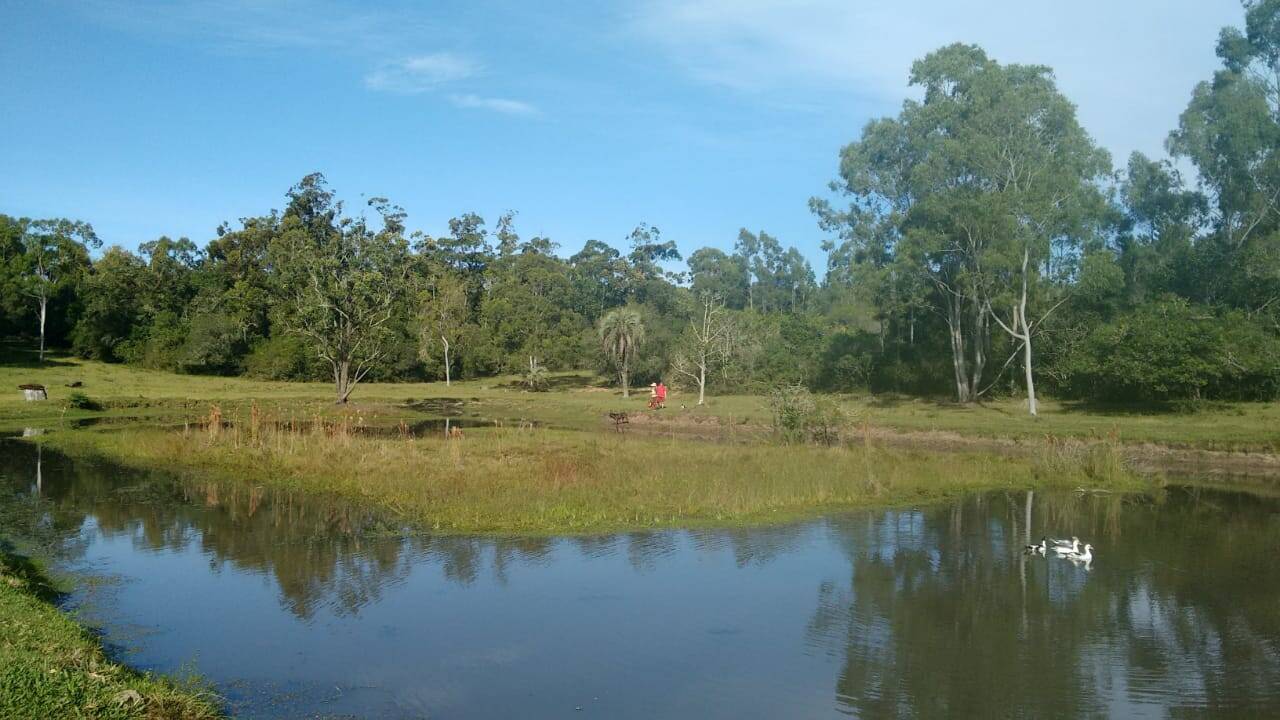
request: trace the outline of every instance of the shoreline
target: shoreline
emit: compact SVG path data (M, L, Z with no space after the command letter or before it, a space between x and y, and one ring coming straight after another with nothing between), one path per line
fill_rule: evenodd
M948 453L854 443L836 447L758 443L725 443L574 431L495 429L467 433L465 439L377 437L260 430L256 438L224 430L214 439L207 433L141 429L52 433L36 441L75 459L106 461L128 469L169 474L187 482L270 488L339 499L434 534L575 535L642 530L771 525L846 510L889 508L939 502L980 491L1078 488L1139 491L1159 487L1159 479L1133 473L1109 445L1027 456L970 449Z
M97 634L57 606L62 594L32 560L9 550L5 542L0 542L0 654L0 716L11 718L95 717L129 719L213 720L224 717L212 692L160 674L140 671L110 657Z

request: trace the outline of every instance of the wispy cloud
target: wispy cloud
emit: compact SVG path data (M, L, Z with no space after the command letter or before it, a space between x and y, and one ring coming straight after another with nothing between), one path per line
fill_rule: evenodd
M1105 146L1122 156L1134 148L1157 154L1196 82L1209 77L1217 63L1213 53L1217 32L1224 24L1239 24L1243 16L1238 3L1197 0L1081 0L1059 3L995 0L979 3L950 0L897 0L891 3L842 0L647 0L633 12L633 28L696 79L763 96L814 98L851 97L870 102L877 112L891 112L908 93L907 80L912 61L952 41L978 43L1000 61L1051 65L1067 95L1079 104L1082 121Z
M480 65L469 59L449 52L438 52L429 54L412 56L385 63L365 76L365 84L369 89L405 94L416 94L435 89L444 84L470 78L480 73Z
M472 94L464 94L462 95L451 95L450 100L454 105L463 108L483 109L509 115L529 117L536 117L542 114L540 110L531 104L522 101L504 98L488 97L483 97Z

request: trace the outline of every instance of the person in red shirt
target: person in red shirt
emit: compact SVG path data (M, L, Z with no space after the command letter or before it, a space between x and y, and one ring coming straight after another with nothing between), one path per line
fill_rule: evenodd
M658 410L664 407L667 396L667 388L663 382L660 379L657 385L655 397Z

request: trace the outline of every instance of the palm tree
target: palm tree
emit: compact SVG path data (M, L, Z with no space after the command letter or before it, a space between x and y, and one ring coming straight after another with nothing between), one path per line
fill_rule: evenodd
M623 307L614 309L605 315L600 322L599 331L605 353L618 369L624 398L629 397L629 367L639 346L644 342L644 327L640 312L634 308Z

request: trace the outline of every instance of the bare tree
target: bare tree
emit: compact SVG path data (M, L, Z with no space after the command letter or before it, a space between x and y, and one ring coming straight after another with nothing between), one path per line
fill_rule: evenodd
M722 364L727 354L732 332L732 323L721 298L711 293L705 293L699 298L698 315L691 320L682 342L685 347L674 357L672 370L691 379L698 387L698 405L705 405L705 392L708 373L714 370L715 366Z

